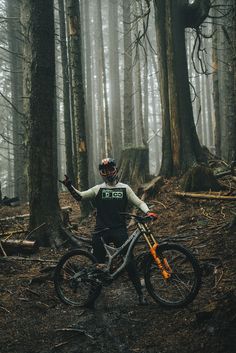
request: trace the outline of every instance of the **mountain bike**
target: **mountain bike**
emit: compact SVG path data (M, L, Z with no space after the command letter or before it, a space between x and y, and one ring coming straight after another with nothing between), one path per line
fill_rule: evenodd
M146 223L153 221L150 217L145 216L143 217L127 213L123 213L124 217L135 219L136 227L125 243L121 247L117 248L107 244L103 241L107 256L107 260L106 264L98 264L96 258L88 251L80 249L75 249L68 252L60 259L56 267L54 277L55 291L62 302L70 305L79 306L88 306L99 296L101 289L116 280L125 268L135 247L136 247L139 239L142 236L147 244L149 251L144 254L143 259L143 266L144 282L148 293L154 300L165 307L176 308L183 307L192 302L196 297L201 285L201 269L197 260L193 254L186 248L178 244L167 242L159 243L154 236Z

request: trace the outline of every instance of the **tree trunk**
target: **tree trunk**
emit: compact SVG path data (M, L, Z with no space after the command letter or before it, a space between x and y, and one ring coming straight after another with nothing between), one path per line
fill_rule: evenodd
M194 26L197 21L197 14L200 13L201 18L205 18L199 8L203 1L195 1L196 8L187 4L185 0L172 1L168 0L164 2L160 0L154 0L158 37L159 55L160 53L159 61L161 80L160 80L163 115L163 147L162 164L160 174L164 176L179 175L183 173L196 162L200 162L205 160L196 132L193 117L188 77L185 42L185 25L189 24L188 22L192 17ZM205 16L207 15L208 11L206 11Z
M31 69L30 73L29 122L29 177L30 199L30 229L34 229L43 223L47 223L47 230L36 235L39 245L58 245L61 241L60 227L61 222L57 190L57 158L55 158L56 135L55 110L55 56L53 0L48 1L32 2L27 0L24 4L27 8L29 16L27 22L28 24L29 42L31 46L31 60L30 65Z
M92 39L90 27L90 11L89 2L85 0L83 5L84 13L84 33L85 61L86 65L85 66L85 72L86 90L85 94L86 106L86 116L88 121L87 124L87 130L89 131L88 136L88 159L89 181L89 185L95 185L94 168L94 161L96 157L94 153L96 142L97 139L94 139L95 127L95 119L93 119L93 112L94 98L93 91L92 60L91 58L92 54L91 50L92 42L91 44Z
M220 47L221 58L222 80L220 94L223 107L221 118L222 135L221 139L222 143L221 149L223 158L227 161L230 162L236 158L236 110L236 102L235 81L235 56L236 52L235 45L236 40L235 37L236 32L235 28L236 14L235 16L236 10L235 0L227 0L223 3L232 10L229 15L224 17L220 20L221 25L222 47Z
M184 191L190 192L199 191L206 191L210 190L215 191L223 190L224 187L218 182L211 169L203 165L196 165L191 168L187 171L183 177L182 183L182 187Z
M147 148L138 147L140 148L128 148L123 150L121 155L121 159L118 167L120 180L125 183L130 184L136 190L139 186L147 181L149 176L149 167L148 162L149 158L148 153L149 153Z
M70 178L75 186L75 179L76 179L74 170L73 165L73 155L72 132L71 116L70 101L70 95L69 86L70 82L69 78L68 61L67 49L66 36L65 17L64 4L64 0L58 0L60 27L60 41L61 55L62 65L63 87L63 107L64 119L65 141L66 167L66 172L70 177Z
M110 123L108 106L107 85L106 70L105 66L104 43L103 36L102 19L101 0L97 0L98 12L97 10L98 30L99 39L98 42L98 47L101 65L102 80L101 82L103 95L101 95L102 109L102 119L103 117L103 113L104 111L105 125L105 129L103 133L102 134L105 138L105 147L104 156L108 156L112 155L112 147L111 138Z
M214 33L212 41L212 63L213 75L212 73L213 81L213 98L214 114L215 128L214 132L215 146L215 152L216 156L221 157L221 125L219 101L219 76L218 72L219 68L218 62L217 41L217 26L216 21L214 18L213 25L213 33ZM214 11L213 14L214 16Z
M134 136L133 105L133 101L132 97L133 93L132 70L132 58L131 41L132 43L131 34L131 0L123 0L123 18L124 40L124 146L125 148L134 146L134 139L133 134Z
M82 57L81 48L82 45L81 40L80 13L79 5L76 0L67 0L68 31L70 46L69 46L71 62L72 82L73 101L77 135L77 153L78 163L79 185L79 190L86 190L88 187L88 172L87 149L86 139L85 118L84 84L83 83ZM81 217L83 218L87 216L90 210L89 202L81 202Z
M110 117L111 115L112 145L113 157L117 160L119 160L121 152L122 142L121 117L120 94L120 78L119 74L120 70L119 65L119 56L118 19L118 2L115 0L111 0L109 3L109 24L109 63L110 95Z
M23 97L22 74L22 45L20 35L21 31L20 24L20 12L19 3L11 0L7 2L8 29L8 39L10 55L10 70L12 106L13 134L14 167L14 188L15 186L14 194L18 196L21 201L26 201L28 195L27 191L26 164L26 152L24 142L25 129L24 128L24 121L22 97Z

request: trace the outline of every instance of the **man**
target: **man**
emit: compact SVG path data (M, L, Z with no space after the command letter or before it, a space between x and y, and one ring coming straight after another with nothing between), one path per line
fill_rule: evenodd
M124 216L120 214L126 211L128 203L130 203L139 208L142 212L151 217L157 218L156 214L150 212L148 207L145 202L138 198L133 191L128 185L118 181L118 170L114 159L110 158L104 158L99 166L99 171L104 181L104 183L95 186L85 191L79 191L74 188L66 174L63 183L68 189L73 197L78 201L83 200L94 200L97 211L95 231L92 238L93 254L97 259L99 263L104 263L106 253L101 238L102 236L106 243L113 242L116 247L120 247L128 238L127 230ZM138 295L140 305L144 305L147 303L145 298L143 295L139 276L134 259L132 257L126 268L130 279L131 280ZM103 230L108 228L110 229L103 232Z

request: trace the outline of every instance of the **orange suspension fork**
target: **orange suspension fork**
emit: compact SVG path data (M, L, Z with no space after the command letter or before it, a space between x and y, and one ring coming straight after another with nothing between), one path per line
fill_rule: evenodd
M139 228L143 234L146 241L149 247L151 255L152 255L154 260L161 272L163 277L166 279L170 278L171 274L164 268L161 261L159 257L157 256L156 251L159 245L151 233L147 225L139 224ZM171 270L168 263L166 259L164 259L164 265L171 273Z

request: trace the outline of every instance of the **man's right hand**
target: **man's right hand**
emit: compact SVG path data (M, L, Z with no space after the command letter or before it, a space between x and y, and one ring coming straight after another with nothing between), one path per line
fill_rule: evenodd
M64 175L64 180L59 180L59 182L60 182L66 186L67 188L71 186L72 184L72 183L68 176L66 175Z

